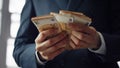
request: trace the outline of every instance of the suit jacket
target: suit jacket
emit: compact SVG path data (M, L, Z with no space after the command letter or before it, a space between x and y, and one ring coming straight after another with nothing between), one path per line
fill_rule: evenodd
M15 46L13 54L15 60L18 65L24 68L65 68L118 68L116 61L120 60L120 23L120 5L118 0L26 0L26 3L23 9L21 16L21 23L15 42ZM81 12L88 16L92 18L93 22L92 22L91 26L95 27L97 31L101 32L104 38L106 46L106 51L107 49L106 55L101 55L96 53L90 52L90 51L86 49L82 49L71 51L66 51L61 54L54 59L50 61L49 61L44 65L38 64L36 60L35 53L35 45L34 41L37 36L39 32L31 21L31 18L37 16L45 15L52 11L53 12L57 12L60 10L68 10L72 11Z

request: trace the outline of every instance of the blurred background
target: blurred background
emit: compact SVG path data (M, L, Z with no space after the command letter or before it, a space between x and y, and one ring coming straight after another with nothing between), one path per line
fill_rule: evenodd
M20 24L20 17L21 11L24 5L25 1L26 0L0 0L0 68L19 68L16 64L14 60L13 59L12 55L14 44L14 42L17 32L18 29Z
M14 46L14 42L17 32L18 29L20 24L20 15L23 7L25 3L25 0L0 0L0 68L19 68L16 64L12 56L12 54ZM118 64L120 65L119 61Z

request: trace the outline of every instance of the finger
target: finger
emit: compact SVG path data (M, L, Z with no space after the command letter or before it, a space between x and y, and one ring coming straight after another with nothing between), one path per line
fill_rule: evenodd
M88 44L89 43L83 42L85 41L80 40L74 36L72 34L71 36L71 40L73 41L74 45L73 44L74 48L74 49L85 48L87 48Z
M72 40L70 40L70 46L74 49L76 49L76 46Z
M56 29L50 29L48 30L42 31L38 36L35 41L36 43L40 43L44 41L47 37L56 35L57 33L58 35L58 30Z
M101 43L100 42L99 40L101 40L99 38L99 34L89 35L81 32L73 31L72 30L72 35L76 37L77 39L86 43L86 44L90 44L89 45L88 47L90 48L94 48ZM77 41L76 40L76 42L77 42Z
M87 34L92 34L96 33L96 31L94 27L88 26L83 24L77 23L69 23L68 26L68 28L74 31L79 31L83 32Z
M50 47L58 42L67 36L68 35L64 32L61 32L60 34L55 37L52 38L45 41L36 47L36 48L38 51L42 51Z
M61 48L65 48L65 47L67 43L66 44L67 40L66 38L65 40L61 41L57 44L53 46L52 46L47 49L43 51L43 55L47 55L51 54Z
M92 40L93 35L91 38L91 35L86 34L81 32L76 31L72 31L72 35L79 39L79 40L83 41L87 43L90 43Z
M95 28L91 26L84 28L84 32L87 34L94 36L97 32Z
M48 60L52 60L53 59L60 54L65 50L65 48L61 48L59 49L53 53L48 55L49 56L44 56L44 59Z
M93 36L99 33L97 31L94 27L89 27L91 31L89 31L91 34Z

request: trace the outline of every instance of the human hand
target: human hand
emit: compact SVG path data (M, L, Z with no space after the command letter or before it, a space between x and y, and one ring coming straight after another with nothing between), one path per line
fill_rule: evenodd
M40 33L36 39L35 41L36 45L36 49L39 53L42 59L46 60L50 60L54 59L54 58L65 50L65 47L67 43L66 43L68 38L67 37L67 33L63 32L59 33L58 30L54 29L48 29L50 30L46 30L41 32Z
M99 48L101 42L100 39L98 32L96 31L94 27L87 26L83 24L77 23L69 23L68 26L69 29L72 30L70 38L71 39L70 42L70 46L74 49L88 48L92 48L95 49Z

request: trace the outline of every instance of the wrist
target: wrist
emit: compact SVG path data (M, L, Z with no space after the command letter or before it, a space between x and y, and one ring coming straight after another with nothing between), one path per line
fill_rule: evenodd
M38 57L42 62L46 62L48 60L43 59L40 54L41 53L37 52Z
M35 54L36 55L36 60L37 60L38 65L45 65L45 64L47 61L42 59L41 55L39 54L39 52L36 51ZM38 55L39 55L39 56ZM42 59L42 60L41 59Z
M94 50L91 48L87 48L92 52L97 53L105 55L106 53L106 48L105 41L103 36L99 31L98 33L100 37L100 43L97 48L94 48Z
M101 39L99 33L98 34L98 41L95 47L91 49L94 50L98 50L100 48L101 44Z

